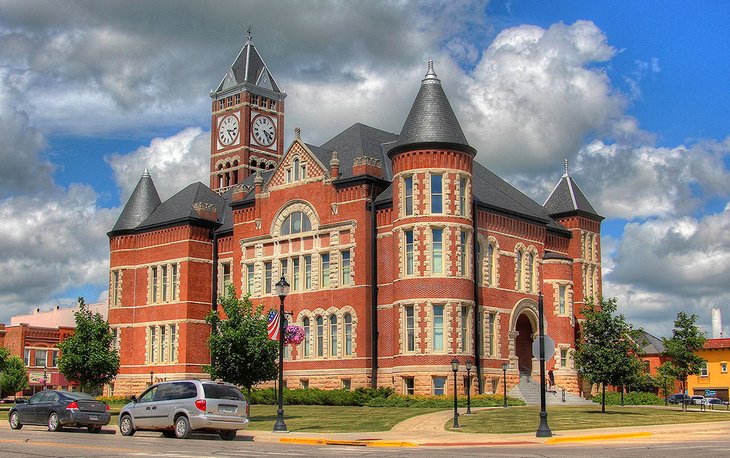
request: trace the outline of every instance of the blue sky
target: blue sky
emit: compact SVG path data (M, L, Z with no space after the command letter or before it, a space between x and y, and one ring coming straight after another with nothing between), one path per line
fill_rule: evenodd
M319 144L357 121L398 133L425 69L426 59L432 59L469 141L479 151L477 159L541 203L562 174L563 158L569 158L571 173L605 220L603 226L604 293L619 298L620 310L634 323L660 336L669 334L677 310L698 314L701 323L709 327L711 306L719 306L730 321L730 207L730 84L730 2L483 2L339 2L66 1L60 10L54 1L6 1L0 4L0 251L0 322L35 308L70 304L81 294L90 302L105 299L108 263L107 235L144 168L150 169L163 199L195 180L206 183L210 121L209 90L216 86L244 42L244 30L251 24L255 43L287 96L286 142L300 126L305 142Z

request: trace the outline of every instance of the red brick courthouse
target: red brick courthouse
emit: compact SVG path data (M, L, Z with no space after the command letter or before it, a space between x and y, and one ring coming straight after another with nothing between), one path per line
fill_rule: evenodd
M485 393L501 390L502 363L509 362L508 385L518 381L518 374L537 374L531 347L538 330L537 305L539 290L544 296L547 332L556 344L547 365L554 368L557 383L577 393L579 381L572 360L583 297L601 296L600 217L566 171L544 204L538 204L475 161L476 150L469 145L431 63L399 135L356 123L320 146L307 144L298 128L291 145L284 145L285 97L250 38L212 94L210 184L193 183L162 203L151 176L145 171L110 234L110 322L115 329L122 359L113 394L135 393L152 380L205 377L201 367L210 361L206 341L211 329L203 320L226 285L232 282L238 294L250 294L253 302L279 307L274 285L282 275L292 286L284 307L293 313L292 322L305 328L305 341L286 352L284 375L287 387L353 388L363 386L389 386L402 393L450 394L451 359L472 360Z

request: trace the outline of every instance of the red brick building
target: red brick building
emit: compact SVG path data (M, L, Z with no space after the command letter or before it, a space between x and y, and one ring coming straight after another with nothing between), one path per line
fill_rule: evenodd
M509 363L509 384L517 383L518 373L535 374L537 361L530 350L538 328L538 291L544 295L547 332L556 344L549 361L559 385L578 392L578 382L572 359L582 297L601 295L600 218L567 171L543 205L538 204L475 161L476 150L469 145L431 63L399 135L356 123L320 146L305 143L298 128L289 147L283 145L284 96L249 38L212 97L210 187L196 182L162 203L149 173L143 175L110 234L110 322L117 331L122 360L114 394L136 392L152 379L203 377L202 366L210 361L205 343L210 330L203 320L227 284L232 283L239 295L250 294L253 302L279 307L274 285L282 275L292 287L285 306L306 336L303 343L287 350L283 375L288 387L354 388L360 386L391 386L404 393L447 393L452 359L471 360L485 393L501 389L502 363Z

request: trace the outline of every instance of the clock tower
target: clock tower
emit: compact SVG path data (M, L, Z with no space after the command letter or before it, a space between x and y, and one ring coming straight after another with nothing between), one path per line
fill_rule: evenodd
M245 178L259 170L273 169L282 157L284 149L284 101L286 94L281 91L265 63L253 43L249 32L245 44L233 63L229 68L216 90L211 92L212 106L211 135L210 188L221 193L244 180Z

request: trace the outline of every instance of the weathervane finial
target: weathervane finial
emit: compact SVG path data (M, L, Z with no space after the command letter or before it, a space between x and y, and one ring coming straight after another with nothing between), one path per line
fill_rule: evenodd
M249 25L247 31L247 41L251 41L252 39L252 26Z
M566 157L564 160L564 172L567 177L568 174L568 160Z

